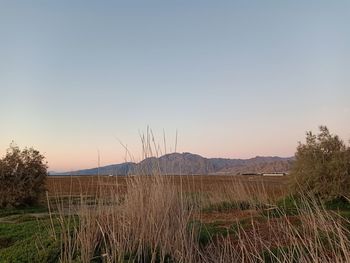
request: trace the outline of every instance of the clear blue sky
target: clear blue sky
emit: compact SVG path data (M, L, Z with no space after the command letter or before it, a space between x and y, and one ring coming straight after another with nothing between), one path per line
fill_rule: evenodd
M350 137L350 1L133 1L11 1L0 1L0 155L13 139L20 147L33 146L46 154L51 170L66 170L96 166L98 148L101 154L102 164L121 162L124 158L124 150L115 138L128 145L137 158L141 148L138 132L150 125L160 140L164 129L167 136L169 152L177 128L179 133L178 151L188 151L211 157L247 158L257 155L293 156L298 141L303 139L306 130L316 130L318 125L324 124L347 141Z

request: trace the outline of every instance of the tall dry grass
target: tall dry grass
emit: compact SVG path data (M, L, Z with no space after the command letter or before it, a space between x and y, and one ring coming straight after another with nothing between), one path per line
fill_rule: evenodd
M178 189L165 177L151 177L137 176L127 181L127 193L121 193L110 191L109 195L96 196L94 204L81 197L81 202L76 204L66 200L56 203L65 205L57 205L60 225L59 237L62 241L61 262L71 262L73 257L78 254L81 262L89 262L97 255L104 262L118 262L129 261L146 262L163 261L170 256L180 262L196 262L194 250L193 233L188 231L188 223L191 219L193 209L189 203L184 201L183 195L179 194Z
M61 262L72 262L77 259L82 262L155 262L264 262L268 260L272 262L350 262L350 234L347 226L350 222L336 214L323 208L318 202L305 197L292 216L281 209L273 206L269 203L265 206L257 206L256 203L265 204L259 197L249 198L251 189L239 184L220 194L211 196L204 201L190 195L188 184L181 189L170 177L154 176L136 176L127 181L127 192L111 191L93 199L81 196L79 203L65 200L57 203L58 213L51 216L58 220L59 230L54 233L61 242ZM243 201L253 204L248 208L264 214L259 220L252 218L244 223L237 221L236 234L218 235L212 238L208 244L203 245L200 241L200 229L190 227L194 220L200 220L203 208L219 203L223 200L234 201L238 204ZM235 210L245 209L238 206L232 206ZM266 194L261 190L262 198Z
M213 184L209 187L194 182L193 177L189 176L176 180L169 176L161 176L155 169L152 175L145 175L142 171L126 180L126 188L120 191L117 177L115 183L101 184L96 196L87 198L83 194L78 198L63 199L59 197L49 202L58 212L51 212L52 222L52 235L61 242L60 262L228 262L350 262L350 244L349 221L332 212L328 211L314 200L306 197L299 204L291 216L284 209L275 205L276 196L270 196L263 183L247 184L234 180L225 186ZM235 225L235 231L214 235L205 245L201 241L201 234L204 226L192 227L194 221L199 219L199 225L204 213L210 214L210 210L203 212L206 208L215 207L223 202L232 204L229 209L239 211L246 209L254 210L258 218L252 216L249 220L241 221L237 218L231 218ZM143 146L149 158L151 148L152 136L145 136ZM243 202L247 206L240 206Z

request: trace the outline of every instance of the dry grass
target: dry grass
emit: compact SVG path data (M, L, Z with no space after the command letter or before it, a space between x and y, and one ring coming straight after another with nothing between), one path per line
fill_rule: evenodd
M50 178L48 182L49 194L56 196L51 203L55 203L59 210L58 217L62 232L55 235L62 241L61 262L71 262L77 258L82 262L90 262L94 260L98 262L266 262L350 262L350 246L349 231L345 226L348 222L321 207L315 202L305 198L295 214L291 216L274 206L275 200L285 193L285 178L263 178L259 177L247 178L224 176L152 176L121 177L115 178L106 177ZM65 199L58 196L70 195L72 196L80 194L79 201L72 198ZM207 241L203 242L203 236L207 235ZM214 224L216 228L209 229Z
M260 194L264 193L266 198L274 199L279 198L285 195L287 191L287 177L273 177L251 176L237 176L207 175L199 176L179 175L177 176L167 176L166 183L171 184L184 192L196 192L205 193L209 195L218 197L220 194L226 199L228 193L239 195L249 194L249 198L253 194ZM128 186L136 177L118 176L113 177L105 176L50 176L46 181L46 188L49 195L53 197L58 196L78 196L82 195L89 196L95 196L101 192L108 195L111 192L125 193ZM152 181L152 177L145 177L144 180ZM244 199L248 198L245 195Z
M137 176L127 177L50 177L47 182L49 206L58 211L50 213L52 220L52 235L61 242L60 262L217 262L350 262L350 244L349 221L332 212L326 210L315 201L309 198L300 199L291 214L285 209L277 205L276 201L287 194L287 178L220 176L160 176L156 169L152 175L145 175L141 170ZM154 141L153 135L148 133L142 138L144 157L160 155L150 146ZM55 221L59 223L59 228L55 227Z

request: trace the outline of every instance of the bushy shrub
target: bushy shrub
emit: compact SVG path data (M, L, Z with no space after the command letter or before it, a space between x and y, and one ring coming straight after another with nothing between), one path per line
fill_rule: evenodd
M40 152L32 148L25 148L24 150L20 150L17 146L12 143L7 151L5 156L0 161L0 207L15 207L23 205L30 205L36 203L41 194L45 191L44 182L47 175L47 165L44 156L40 154Z
M311 132L306 132L306 143L299 143L295 157L296 158L292 170L292 190L296 193L300 193L317 197L324 201L328 201L339 197L350 196L350 148L336 135L331 134L326 126L320 126L320 130L319 134L315 135Z

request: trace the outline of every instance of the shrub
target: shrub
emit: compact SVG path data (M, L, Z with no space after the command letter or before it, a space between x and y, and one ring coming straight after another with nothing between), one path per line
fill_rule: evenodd
M295 157L296 158L292 170L292 188L293 192L300 193L319 198L322 200L327 201L337 198L350 195L350 148L336 135L331 134L326 126L320 126L320 132L317 136L310 132L306 132L306 143L299 143Z
M0 207L15 207L23 205L31 205L37 202L40 195L45 190L44 183L47 173L47 165L44 156L42 155L36 150L32 148L26 148L21 151L17 146L12 143L4 158L0 159Z

